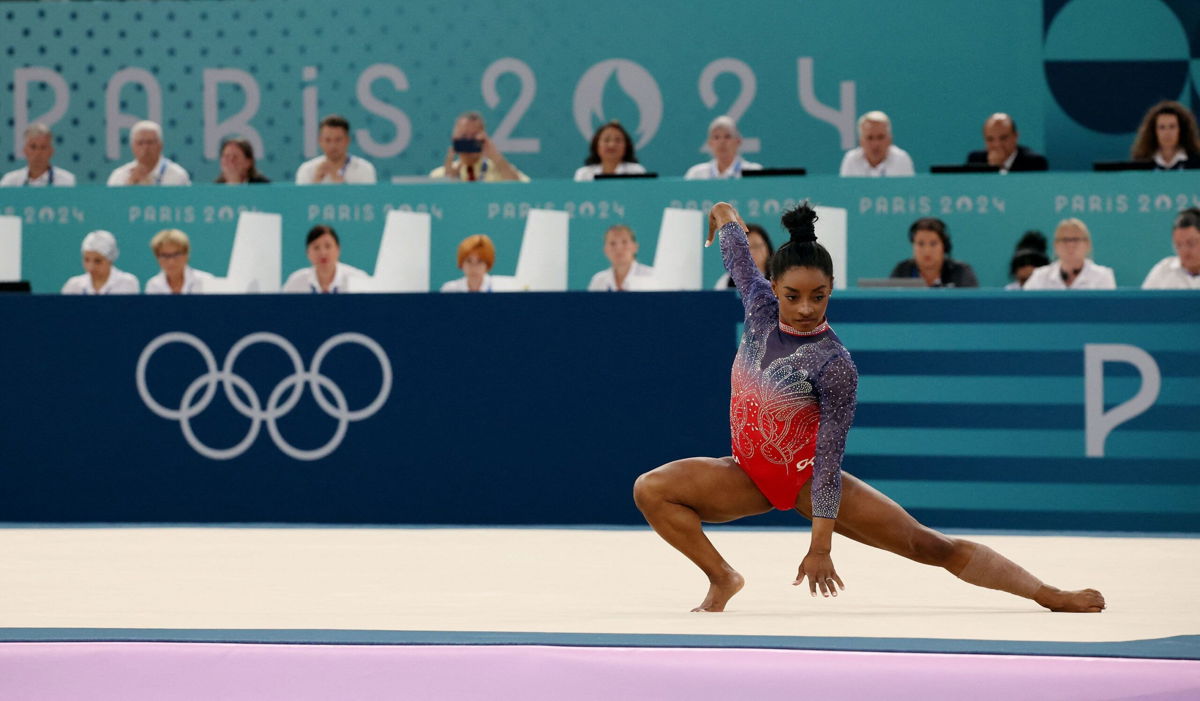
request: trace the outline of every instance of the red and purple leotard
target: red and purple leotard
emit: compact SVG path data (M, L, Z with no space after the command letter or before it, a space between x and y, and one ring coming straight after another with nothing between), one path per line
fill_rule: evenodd
M780 321L778 300L753 261L745 232L735 222L720 228L720 244L724 263L739 291L745 308L744 333L732 368L730 418L733 457L777 510L791 510L804 483L812 477L812 516L836 519L841 497L841 466L846 438L856 407L857 371L848 352L825 320L811 332L801 332Z

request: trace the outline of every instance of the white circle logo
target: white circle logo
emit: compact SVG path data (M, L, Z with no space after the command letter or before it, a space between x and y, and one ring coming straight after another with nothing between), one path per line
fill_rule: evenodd
M189 445L204 457L215 460L227 460L240 456L254 443L264 422L275 445L285 454L297 460L319 460L331 454L344 439L349 422L363 420L375 414L387 400L392 386L392 368L386 353L376 341L361 333L350 332L338 334L325 341L317 350L308 369L304 369L299 353L289 341L278 334L263 332L249 334L233 345L219 371L214 355L207 345L194 335L184 332L170 332L161 335L149 343L139 357L136 372L137 389L147 408L162 418L180 422L182 432ZM375 399L362 409L350 410L341 388L328 377L320 373L321 363L332 349L345 343L356 343L371 351L379 362L382 373L381 387ZM159 348L172 343L180 343L193 347L204 361L207 371L191 382L184 392L177 410L162 405L148 392L146 370L151 358ZM338 421L334 436L324 445L311 451L294 447L283 438L276 423L278 419L292 411L300 400L306 384L310 387L317 404L325 413ZM252 422L246 436L234 446L222 449L209 447L197 438L190 421L209 407L219 384L230 404ZM247 347L259 343L270 344L282 349L291 361L293 373L278 383L267 398L265 406L249 382L233 371L236 360ZM332 404L321 390L325 390L332 399Z
M577 84L573 99L573 114L578 129L585 139L591 139L597 125L593 121L594 117L601 125L607 121L603 107L603 94L605 86L614 74L620 87L636 104L639 112L639 123L634 133L635 147L641 148L648 144L659 128L663 114L663 99L658 86L652 75L638 63L625 59L609 59L596 64L586 71Z

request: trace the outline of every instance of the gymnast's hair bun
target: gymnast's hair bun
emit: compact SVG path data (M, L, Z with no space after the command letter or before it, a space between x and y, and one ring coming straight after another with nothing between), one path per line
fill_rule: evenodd
M817 238L813 224L817 221L817 215L814 209L807 200L795 208L784 213L781 219L781 223L789 231L791 243L815 243Z

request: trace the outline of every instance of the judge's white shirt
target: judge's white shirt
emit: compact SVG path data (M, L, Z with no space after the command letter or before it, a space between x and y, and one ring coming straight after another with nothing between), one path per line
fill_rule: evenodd
M324 293L318 282L315 268L310 266L296 271L289 276L283 287L283 293ZM355 278L368 278L367 272L338 261L334 277L327 292L332 293L345 293L355 291L353 287Z
M858 147L847 151L840 166L840 176L847 177L877 177L910 176L914 175L914 168L912 160L908 153L893 144L889 146L886 157L877 166L871 166L868 161L862 148Z
M503 292L518 291L519 287L514 276L493 276L489 274L485 274L482 284L478 292ZM449 293L470 292L467 279L464 275L464 277L448 281L441 286L440 291Z
M73 186L77 183L75 176L67 170L52 165L39 178L29 179L28 174L28 167L8 172L0 179L0 187L21 186Z
M1055 261L1049 265L1040 267L1034 270L1022 289L1027 290L1050 290L1081 289L1108 290L1116 288L1114 271L1109 267L1098 265L1087 258L1080 273L1069 287L1063 281L1060 261Z
M1178 256L1166 257L1155 265L1149 273L1142 284L1142 289L1200 289L1200 274L1194 275L1184 269Z
M654 268L634 261L629 272L625 277L623 287L618 288L613 268L609 268L596 273L592 278L588 286L588 291L637 291L654 290L658 288L655 283Z
M61 294L93 295L124 294L139 294L139 282L133 274L123 271L113 265L106 283L98 291L93 287L90 274L86 273L72 277L62 286Z
M738 178L742 177L742 172L746 170L761 170L763 165L744 160L741 156L737 156L726 170L719 170L715 159L695 165L688 169L684 176L686 180L725 179Z
M590 181L594 180L596 176L602 173L603 168L602 164L594 164L592 165L586 165L577 169L574 175L574 181ZM621 162L617 167L614 174L619 175L628 175L643 174L647 172L645 168L639 163L625 162Z
M213 275L204 271L197 270L187 266L184 271L184 279L180 294L196 294L204 292L204 285L206 281L213 279ZM160 272L148 280L145 287L145 294L169 294L174 293L168 283L164 272Z
M161 158L148 175L149 183L155 185L173 186L190 185L191 181L187 171L176 163L166 158ZM122 186L129 185L129 178L137 163L136 159L117 168L111 174L107 182L108 186Z
M341 170L341 175L345 184L375 184L377 180L375 167L364 158L348 155L347 160ZM326 157L321 155L302 164L296 171L295 182L299 185L304 185L333 182L327 174L321 182L315 179L316 170L319 165L326 161Z

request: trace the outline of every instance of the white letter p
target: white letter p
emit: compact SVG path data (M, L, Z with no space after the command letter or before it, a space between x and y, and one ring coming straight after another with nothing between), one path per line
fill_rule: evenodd
M1085 344L1085 417L1086 457L1103 457L1106 439L1115 427L1141 414L1153 405L1159 395L1161 384L1161 377L1158 365L1147 352L1135 346L1120 344ZM1141 376L1142 384L1134 397L1108 411L1104 411L1104 362L1125 362L1134 366Z

